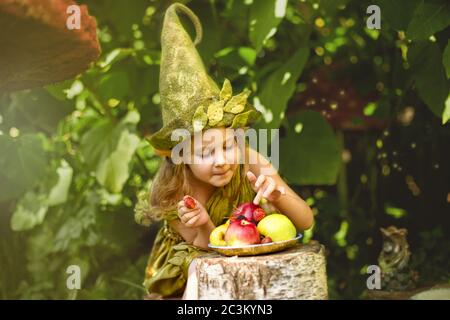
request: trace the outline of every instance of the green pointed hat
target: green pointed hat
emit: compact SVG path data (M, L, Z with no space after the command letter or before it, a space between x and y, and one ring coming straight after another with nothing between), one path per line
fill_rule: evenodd
M172 131L178 128L187 129L191 134L204 129L219 127L230 127L234 128L245 127L258 118L259 113L246 101L250 93L248 90L233 96L233 91L230 83L226 78L221 89L217 85L208 75L200 56L195 47L201 40L202 29L199 19L190 9L179 3L174 3L166 10L161 37L161 55L159 89L162 112L163 127L149 138L151 144L162 153L170 150L179 142L171 140ZM195 27L197 39L193 42L181 23L177 13L182 13L189 17Z

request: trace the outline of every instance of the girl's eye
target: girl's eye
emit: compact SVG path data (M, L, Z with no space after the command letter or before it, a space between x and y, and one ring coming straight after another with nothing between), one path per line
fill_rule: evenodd
M203 157L208 157L212 155L212 150L205 150L203 153Z

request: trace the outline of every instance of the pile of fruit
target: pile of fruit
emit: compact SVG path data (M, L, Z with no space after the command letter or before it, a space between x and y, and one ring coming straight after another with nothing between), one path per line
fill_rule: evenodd
M250 202L243 204L236 208L231 217L226 223L215 228L210 235L210 244L213 246L243 246L247 245L268 243L293 239L296 235L296 229L292 222L284 214L274 213L267 215L263 208Z

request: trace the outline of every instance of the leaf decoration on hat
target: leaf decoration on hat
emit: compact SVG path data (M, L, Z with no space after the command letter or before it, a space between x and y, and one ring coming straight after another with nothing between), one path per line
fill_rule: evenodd
M249 91L248 90L244 90L243 92L237 95L232 97L226 104L223 111L235 114L241 113L244 109L247 102L247 99L249 95Z
M223 85L223 86L220 92L220 100L227 101L232 97L232 87L230 81L227 79L225 79Z
M250 110L243 113L239 114L235 116L231 125L230 128L234 129L241 128L247 125L249 119L252 114L253 110Z
M198 106L193 116L192 123L194 131L194 132L198 132L202 130L206 125L208 121L208 115L205 113L204 108L203 106Z
M209 121L208 123L210 127L213 127L222 120L223 117L224 105L225 102L223 100L219 100L212 103L208 106L207 115Z

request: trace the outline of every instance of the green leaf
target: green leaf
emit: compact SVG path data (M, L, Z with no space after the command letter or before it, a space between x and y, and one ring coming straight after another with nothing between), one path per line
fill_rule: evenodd
M59 205L66 202L70 185L72 180L73 170L67 162L63 160L60 167L57 169L58 179L57 183L53 186L49 193L47 201L48 206L52 206Z
M46 204L46 199L45 195L39 194L32 192L28 192L22 197L18 203L14 212L11 218L11 229L15 231L22 231L29 230L42 223L46 215L48 208Z
M381 10L382 19L384 19L396 30L401 31L405 31L408 27L414 14L417 7L423 0L410 0L406 1L386 0L376 0L372 3L379 6Z
M140 139L132 132L139 120L139 114L133 111L128 113L124 119L117 124L109 119L104 119L98 120L94 127L83 136L81 143L81 147L82 153L86 162L91 169L95 171L96 178L100 184L112 192L120 192L129 175L128 165L136 149Z
M106 55L106 56L99 64L100 67L103 68L110 65L120 61L125 58L131 55L134 51L133 49L129 48L118 48L114 49Z
M257 52L259 52L266 41L273 36L276 32L278 25L284 17L286 12L287 0L259 0L253 2L250 9L249 36L252 43Z
M413 40L424 40L447 27L450 23L450 7L446 1L438 2L432 2L423 0L417 7L406 32L407 37Z
M128 167L133 155L139 144L140 140L138 136L129 132L128 130L124 130L121 134L116 150L109 155L97 168L96 176L99 183L112 192L119 193L122 189L129 176L129 169Z
M442 123L443 125L447 123L450 118L450 94L449 94L446 100L445 104L445 108L442 115Z
M426 41L422 42L419 42L411 46L408 51L408 59L411 64L411 68L414 72L414 78L418 94L421 98L433 112L437 117L442 117L445 102L449 92L449 87L442 62L442 54L437 44Z
M293 56L284 64L273 72L264 83L259 94L259 98L261 105L258 106L261 110L267 123L268 123L270 128L277 128L282 120L281 115L285 110L288 102L295 90L297 81L309 56L309 48L306 46L300 46ZM271 114L272 118L268 117L267 114Z
M232 96L233 90L232 92L232 87L230 81L227 79L225 79L221 90L220 93L220 100L228 101Z
M4 117L2 126L7 127L14 127L18 128L23 132L42 132L51 133L55 132L59 122L74 109L74 105L66 100L62 101L57 98L46 90L40 88L27 91L23 91L15 92L11 94L12 101L4 107L0 106L0 111Z
M239 56L243 59L244 59L246 63L250 66L253 66L255 62L257 54L255 50L253 48L245 47L240 47L238 50Z
M443 64L446 70L447 79L448 78L450 78L450 40L449 40L443 54Z
M43 145L45 139L40 135L26 134L15 138L5 135L0 135L0 148L2 155L0 158L0 203L18 197L26 191L34 188L38 182L42 180L45 175L46 163L46 156Z
M208 124L210 127L214 127L217 123L221 121L223 117L223 111L224 101L220 100L214 102L209 105L207 110Z
M109 73L102 77L100 81L98 86L98 90L104 102L112 98L120 100L126 96L129 91L129 82L127 73L123 71L118 71L116 72Z
M280 170L285 177L291 182L298 185L330 185L335 184L341 165L341 147L337 140L331 127L319 113L312 111L303 111L293 116L289 121L290 129L285 137L280 140Z
M208 121L208 117L205 111L203 106L198 106L193 116L192 123L194 131L194 132L198 132L202 130L206 125Z
M244 91L239 94L234 96L228 101L223 109L226 112L237 114L243 111L246 105L249 92L245 91Z

